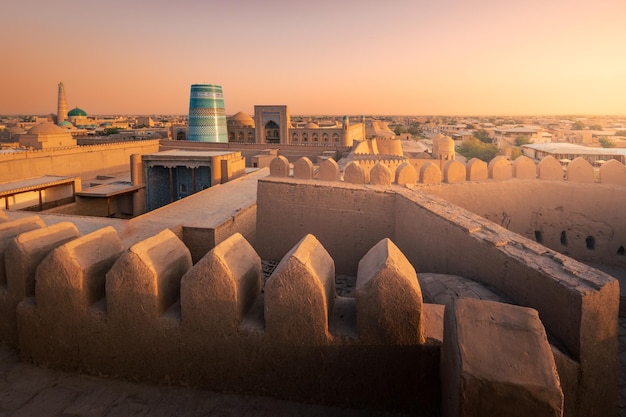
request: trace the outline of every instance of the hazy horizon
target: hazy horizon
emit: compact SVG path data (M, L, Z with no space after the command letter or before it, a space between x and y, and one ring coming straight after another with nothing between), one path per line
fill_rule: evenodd
M487 116L597 116L626 114L626 56L621 52L626 41L626 3L622 0L569 0L503 2L499 0L444 0L435 2L394 0L383 2L347 0L340 2L322 0L308 6L297 1L277 0L262 3L249 0L226 2L157 1L128 3L116 0L94 4L69 0L62 3L30 0L5 5L0 33L4 40L4 64L0 70L0 115L56 114L58 82L64 82L69 109L78 106L91 115L185 115L188 109L190 85L198 82L222 85L227 114L252 113L255 104L286 104L293 115L381 115L482 117Z

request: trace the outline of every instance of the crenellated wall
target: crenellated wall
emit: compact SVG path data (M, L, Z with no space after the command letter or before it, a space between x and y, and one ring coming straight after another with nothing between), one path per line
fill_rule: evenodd
M267 178L258 181L255 248L240 235L232 235L194 263L189 249L183 242L186 231L164 229L125 248L118 233L110 226L76 237L69 224L53 229L38 218L0 223L7 248L14 247L10 260L21 258L22 270L37 271L33 274L17 273L6 280L0 310L16 312L0 318L8 342L17 343L24 359L54 367L128 378L206 387L211 389L253 393L303 401L439 413L440 375L443 306L423 304L415 271L457 274L486 284L517 304L535 309L554 344L540 351L550 353L560 377L567 416L611 416L616 408L618 284L612 277L563 256L426 192L427 187L392 187L390 169L380 164L371 170L376 185L349 184L336 181ZM357 277L355 298L336 296L333 277L339 272ZM260 259L281 260L266 284L262 282ZM553 405L558 409L560 387L551 387ZM451 371L445 374L449 384L461 376ZM20 246L12 242L18 237L25 243ZM21 237L35 229L37 236ZM28 223L32 229L14 229ZM285 158L275 163L284 169ZM328 160L326 169L338 167Z
M556 342L553 349L565 395L566 415L614 415L617 386L617 323L619 304L619 286L617 280L606 274L558 253L435 196L428 194L428 188L385 187L283 178L262 179L258 185L257 246L263 259L278 259L288 246L313 230L336 261L337 272L355 274L354 265L364 254L371 243L384 238L393 239L417 271L460 275L486 284L517 304L537 309L547 331ZM607 405L600 412L599 403Z
M197 222L181 226L179 206L175 204L128 222L126 241L110 226L80 235L72 220L48 225L46 215L10 219L0 211L0 322L0 338L19 349L23 358L45 366L111 376L266 395L302 401L439 414L441 393L460 402L471 396L459 395L463 355L479 354L489 345L490 364L501 364L509 382L489 381L494 399L505 390L515 397L530 392L518 387L516 368L547 372L551 378L531 378L530 386L551 412L531 415L615 416L617 400L619 286L614 278L515 233L513 225L537 227L524 211L536 193L537 204L546 208L539 217L557 218L559 207L545 206L549 195L590 195L599 202L579 206L591 211L601 203L624 201L623 164L605 163L599 175L600 184L590 182L587 167L578 163L564 174L549 159L538 165L521 158L513 162L500 158L491 163L447 161L442 172L436 164L424 164L419 173L407 162L394 169L379 163L370 168L368 182L359 162L346 166L342 182L338 165L332 158L323 162L316 173L307 159L297 160L290 178L290 162L282 155L271 162L270 177L258 180L256 205L244 204L217 228L210 229ZM445 308L447 352L456 358L449 367L442 347L444 307L423 303L416 271L459 275L488 286L518 306L449 305ZM470 328L487 313L497 315L497 325L485 340L465 341L461 328ZM471 208L481 199L493 205L487 216L503 207L515 215L507 226L482 217ZM526 356L509 354L518 344L499 343L513 326L521 335L533 333ZM354 297L337 296L334 278L338 273L356 277ZM624 235L618 219L605 213L594 219L614 225L611 240ZM263 282L260 259L280 261L267 282ZM210 214L200 200L187 211L203 218ZM239 234L232 234L239 229L250 231L255 248ZM594 240L596 255L605 249L604 237ZM459 194L457 206L444 198ZM502 401L504 406L515 403L507 396ZM572 218L571 208L559 209ZM471 212L460 207L465 199ZM512 201L499 204L504 195ZM569 240L572 249L581 242Z
M410 163L397 164L397 160L382 160L353 161L347 164L343 171L343 179L339 170L328 161L319 166L328 170L335 169L335 174L328 175L346 183L390 186L392 184L421 188L430 194L439 196L451 203L465 208L511 230L559 252L583 261L626 268L626 224L619 209L626 198L626 167L617 161L609 161L599 169L597 181L593 167L581 157L571 162L566 169L553 157L546 157L538 165L524 155L511 162L501 155L488 164L477 159L470 160L467 165L455 160L447 161L440 170L437 161L425 161L418 173ZM370 177L375 166L379 172L389 170L391 180L386 180L387 175ZM307 178L294 170L294 179ZM269 175L278 176L276 169Z
M29 247L20 249L22 265L33 273L12 275L3 289L8 296L0 299L1 309L17 311L13 316L2 315L0 323L13 325L15 340L3 333L2 339L18 346L23 359L55 368L229 391L248 392L295 400L434 413L439 409L439 351L441 344L443 306L423 304L414 269L390 240L385 240L372 247L360 266L355 299L336 296L334 261L316 237L307 234L283 258L267 282L263 282L260 257L239 233L229 237L192 266L190 251L175 234L167 229L126 249L112 226L79 237L69 224L46 226L35 216L29 222L36 228L37 239L19 234ZM2 222L3 230L23 230L25 222ZM393 286L379 284L390 272L397 278ZM399 293L404 297L401 307L394 303Z

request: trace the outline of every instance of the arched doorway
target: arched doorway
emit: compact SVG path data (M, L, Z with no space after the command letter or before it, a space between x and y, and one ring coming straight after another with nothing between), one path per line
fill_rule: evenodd
M269 121L265 126L266 139L266 143L274 143L279 144L280 142L280 129L278 124L273 121Z

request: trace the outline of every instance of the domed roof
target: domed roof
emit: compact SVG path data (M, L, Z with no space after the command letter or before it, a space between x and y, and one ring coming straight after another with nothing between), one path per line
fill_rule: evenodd
M454 150L455 148L455 143L453 139L451 137L447 136L443 136L442 138L439 138L439 150L442 151L447 151Z
M68 112L68 117L71 116L87 116L87 113L83 110L77 107L76 107Z
M246 121L252 121L253 119L248 115L242 112L239 112L229 118L229 120Z
M304 128L309 129L317 129L320 127L316 123L310 122L304 126Z
M46 134L46 135L53 134L69 134L66 129L57 125L52 122L45 122L34 126L28 130L27 134L31 135Z
M108 127L112 126L112 123L108 122L104 122L99 125L102 127Z
M14 134L25 133L25 131L22 127L16 126L8 128L8 132L11 134Z
M67 121L63 121L59 123L58 122L58 126L68 128L72 128L73 126L73 124L71 122Z
M239 112L234 115L228 118L228 122L231 122L233 125L248 126L254 127L254 119L247 114L246 114L242 112Z

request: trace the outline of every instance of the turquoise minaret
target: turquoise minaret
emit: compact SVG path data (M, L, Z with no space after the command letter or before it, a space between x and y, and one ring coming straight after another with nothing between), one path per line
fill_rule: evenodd
M191 84L188 124L188 141L213 142L228 142L226 119L222 87L217 85L207 84Z

